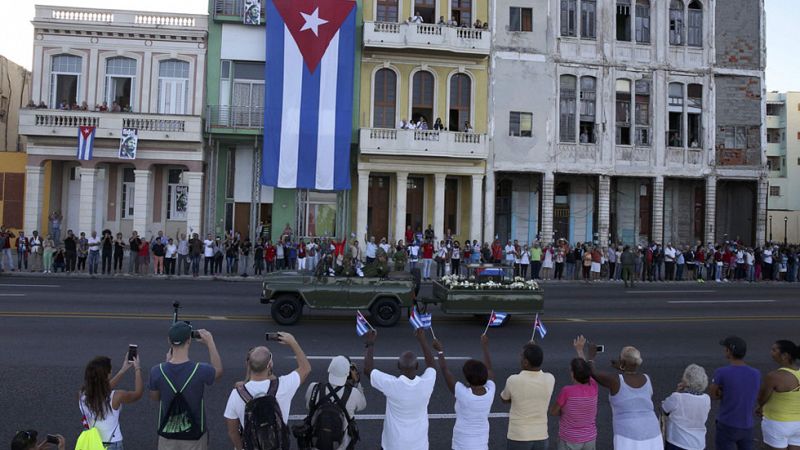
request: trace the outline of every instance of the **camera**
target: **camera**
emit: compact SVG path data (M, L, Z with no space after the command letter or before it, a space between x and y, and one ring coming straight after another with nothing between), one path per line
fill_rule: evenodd
M274 332L276 333L266 333L265 337L267 341L280 341L280 333Z
M129 346L127 356L127 360L129 361L133 361L137 355L138 353L138 345L134 344L129 344Z
M201 337L199 331L193 329L191 333L191 338L197 340L201 339Z
M603 353L605 349L604 346L605 345L596 345L596 352L599 353Z
M49 434L46 437L46 442L52 444L59 444L59 440L57 436Z

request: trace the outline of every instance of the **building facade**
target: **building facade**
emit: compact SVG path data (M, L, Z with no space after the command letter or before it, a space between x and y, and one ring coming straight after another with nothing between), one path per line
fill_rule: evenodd
M766 151L769 176L767 225L767 239L780 242L795 243L800 242L800 92L789 92L783 93L771 92L767 94L766 117Z
M720 7L715 0L674 0L656 3L648 0L539 0L523 5L513 0L496 0L492 21L490 128L494 132L485 193L484 236L532 242L537 237L546 243L562 237L570 242L622 243L671 242L676 246L738 237L749 244L764 242L767 179L764 167L764 67L765 61L763 1L733 0Z
M89 233L108 229L128 236L134 229L147 238L161 230L173 237L177 232L200 232L203 200L204 159L201 118L203 107L207 24L204 16L194 15L99 9L37 6L34 20L34 44L32 100L38 107L22 110L20 117L20 134L27 138L25 229L49 230L48 216L58 212L63 218L60 226L62 238L67 229ZM96 127L92 160L77 160L78 126ZM138 131L138 143L134 156L120 151L123 129Z
M0 224L14 229L22 229L23 223L25 174L26 156L24 152L25 140L18 133L19 115L20 111L28 102L30 95L31 73L22 67L0 55Z

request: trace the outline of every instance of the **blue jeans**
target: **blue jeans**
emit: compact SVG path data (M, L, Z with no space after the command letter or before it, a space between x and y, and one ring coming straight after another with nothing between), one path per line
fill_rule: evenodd
M89 251L88 259L89 271L90 274L95 274L97 273L100 251Z
M423 279L430 279L431 277L431 269L432 259L428 258L424 258L423 261Z
M106 446L106 450L124 450L123 447L123 443L122 441L118 441L118 442L111 443L107 448Z
M548 450L548 439L537 441L516 441L507 439L507 450Z
M754 450L754 435L753 428L745 429L732 427L716 422L715 446L716 450Z
M573 280L575 277L575 263L572 263L568 262L566 263L565 264L566 268L565 279L569 280Z

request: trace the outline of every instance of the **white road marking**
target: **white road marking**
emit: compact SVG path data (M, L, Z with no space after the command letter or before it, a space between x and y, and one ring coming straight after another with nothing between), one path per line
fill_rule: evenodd
M712 289L708 290L681 290L675 289L677 290L649 290L645 291L639 290L629 290L625 293L642 294L671 294L694 293L711 293L716 291Z
M572 318L567 318L566 320L570 322L586 322L588 321L584 319Z
M27 294L19 293L0 293L0 297L22 297L26 295Z
M724 303L772 303L778 300L771 300L763 299L761 300L689 300L673 301L669 301L666 303L677 304L701 304Z
M0 287L32 287L36 288L40 287L45 288L58 288L61 286L59 285L47 285L19 284L9 284L1 283Z
M355 420L385 420L385 415L383 414L355 414ZM428 418L432 420L451 419L455 419L456 415L453 413L444 413L440 414L428 414ZM509 418L509 413L498 413L490 413L488 418ZM295 414L289 416L289 420L305 420L306 415Z
M208 316L208 319L211 320L228 320L228 318L224 316Z
M325 356L318 355L314 356L307 356L307 359L312 360L331 360L337 355L329 356ZM473 359L472 357L460 356L449 356L445 355L448 360L466 360ZM375 356L373 360L397 360L398 356ZM352 360L363 360L365 356L350 356L349 358ZM418 355L418 360L423 360L424 358ZM287 356L288 359L294 359L294 356Z

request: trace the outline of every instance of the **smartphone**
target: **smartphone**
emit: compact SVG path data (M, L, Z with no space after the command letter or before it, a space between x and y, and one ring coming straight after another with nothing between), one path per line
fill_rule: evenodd
M192 330L191 334L191 338L197 340L201 339L201 337L199 331L195 330Z
M137 355L138 353L138 345L134 344L129 344L129 346L127 356L127 360L132 362Z
M57 436L49 434L46 437L46 442L52 444L59 444L59 440Z
M605 349L604 350L604 345L596 345L596 352L599 353L603 353Z
M276 333L268 333L270 332L266 333L265 337L267 341L280 341L280 333L274 332Z

